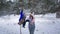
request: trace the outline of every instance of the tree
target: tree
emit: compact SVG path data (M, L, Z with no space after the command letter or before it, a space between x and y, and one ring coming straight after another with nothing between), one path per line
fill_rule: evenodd
M3 8L7 9L9 9L7 8L11 5L9 4L7 4L9 3L2 0L0 0L0 10L5 9Z

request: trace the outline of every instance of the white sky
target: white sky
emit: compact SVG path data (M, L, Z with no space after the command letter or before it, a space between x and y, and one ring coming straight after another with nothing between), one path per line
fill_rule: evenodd
M12 0L11 0L12 2L14 1ZM10 0L6 0L8 1Z

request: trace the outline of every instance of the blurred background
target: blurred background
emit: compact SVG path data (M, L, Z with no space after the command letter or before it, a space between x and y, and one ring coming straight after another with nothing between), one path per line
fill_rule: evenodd
M30 12L34 12L35 16L34 14L35 20L35 26L36 26L34 34L60 34L60 0L0 0L0 34L20 34L20 25L18 25L20 15L19 14L21 9L23 8L23 10L26 14L28 18L28 14L29 16ZM21 25L21 28L22 34L29 34L28 26L28 22L27 22L25 27L24 29Z
M59 11L60 13L60 0L0 0L0 16L5 15L15 14L19 14L20 10L19 8L22 7L24 8L24 10L30 10L28 12L32 11L36 14L42 14L51 13L55 13L59 15L60 15ZM24 11L26 12L28 11ZM3 14L2 15L2 13L3 13Z

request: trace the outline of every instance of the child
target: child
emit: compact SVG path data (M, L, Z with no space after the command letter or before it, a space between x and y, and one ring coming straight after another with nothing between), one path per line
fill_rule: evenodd
M19 24L18 22L19 26L20 25L24 23L25 21L25 16L22 9L20 12Z

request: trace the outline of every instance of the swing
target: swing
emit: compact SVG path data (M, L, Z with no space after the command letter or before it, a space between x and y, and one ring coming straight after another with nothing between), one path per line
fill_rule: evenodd
M20 25L24 23L24 19L22 19L17 23Z

